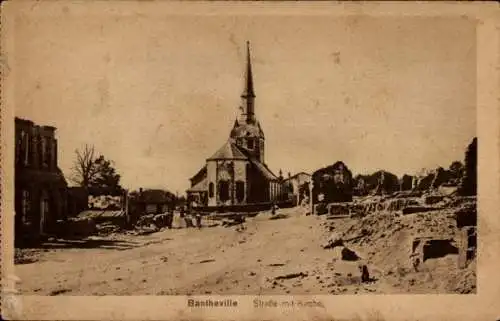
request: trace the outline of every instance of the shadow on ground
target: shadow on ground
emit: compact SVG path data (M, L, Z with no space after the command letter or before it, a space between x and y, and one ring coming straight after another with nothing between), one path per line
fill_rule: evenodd
M136 242L124 241L113 240L95 239L84 239L76 240L62 239L53 240L44 242L40 244L27 247L25 248L40 249L68 249L72 248L85 249L98 248L102 249L119 250L125 250L134 248L137 244Z

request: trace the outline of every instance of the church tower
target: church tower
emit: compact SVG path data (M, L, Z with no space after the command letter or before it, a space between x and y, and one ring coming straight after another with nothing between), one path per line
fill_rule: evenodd
M251 58L249 42L247 40L247 52L246 67L244 81L244 89L241 95L242 103L240 107L240 115L235 121L233 128L230 135L231 139L236 142L237 146L245 150L250 155L257 159L259 162L264 163L264 134L256 117L255 112L255 97Z

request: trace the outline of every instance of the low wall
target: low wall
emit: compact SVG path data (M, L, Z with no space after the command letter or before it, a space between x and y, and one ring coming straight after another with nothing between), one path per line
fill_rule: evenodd
M220 213L227 213L238 212L242 213L253 212L266 211L271 209L273 203L269 202L264 203L260 203L239 205L219 206L213 206L195 207L192 209L194 212L198 212L202 214L215 213L213 212ZM293 201L284 201L286 202L280 202L275 204L280 208L286 208L293 207Z

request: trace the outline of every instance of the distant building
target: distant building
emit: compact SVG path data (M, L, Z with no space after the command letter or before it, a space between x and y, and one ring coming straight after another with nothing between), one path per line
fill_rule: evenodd
M67 182L58 166L57 141L55 134L56 128L49 126L39 126L28 120L16 118L15 123L15 234L16 242L21 242L25 238L37 238L44 234L50 233L57 220L65 218L67 209Z
M191 179L191 188L187 190L189 202L201 206L227 206L277 202L282 198L281 181L265 164L265 136L260 124L255 115L255 97L251 62L249 45L247 42L247 61L245 83L245 87L241 96L242 102L241 112L235 121L228 140L210 157L206 161L206 165L197 172Z
M292 201L293 205L299 205L306 196L309 196L309 185L311 181L311 175L304 172L300 172L292 176L289 174L288 178L284 179L283 183L283 187L286 191L288 200Z
M145 214L160 214L168 212L174 210L176 199L175 195L167 191L159 189L148 189L144 190L141 188L137 194L137 192L131 193L129 206L131 214L138 217Z

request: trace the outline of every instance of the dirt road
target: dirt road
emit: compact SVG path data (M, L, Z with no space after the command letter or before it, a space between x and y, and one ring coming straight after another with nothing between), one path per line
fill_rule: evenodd
M199 229L194 228L166 230L145 236L122 236L120 240L96 240L67 247L46 249L39 254L38 261L34 263L17 265L17 274L21 279L21 291L26 294L55 295L128 295L219 294L314 294L383 293L408 292L400 287L400 282L387 282L382 270L374 268L371 276L377 280L368 284L360 284L358 262L347 262L333 259L333 251L321 248L326 233L320 223L325 219L317 216L305 216L300 208L280 210L289 217L271 221L269 213L263 213L247 221L243 231L238 231L236 226L226 228L221 226Z

